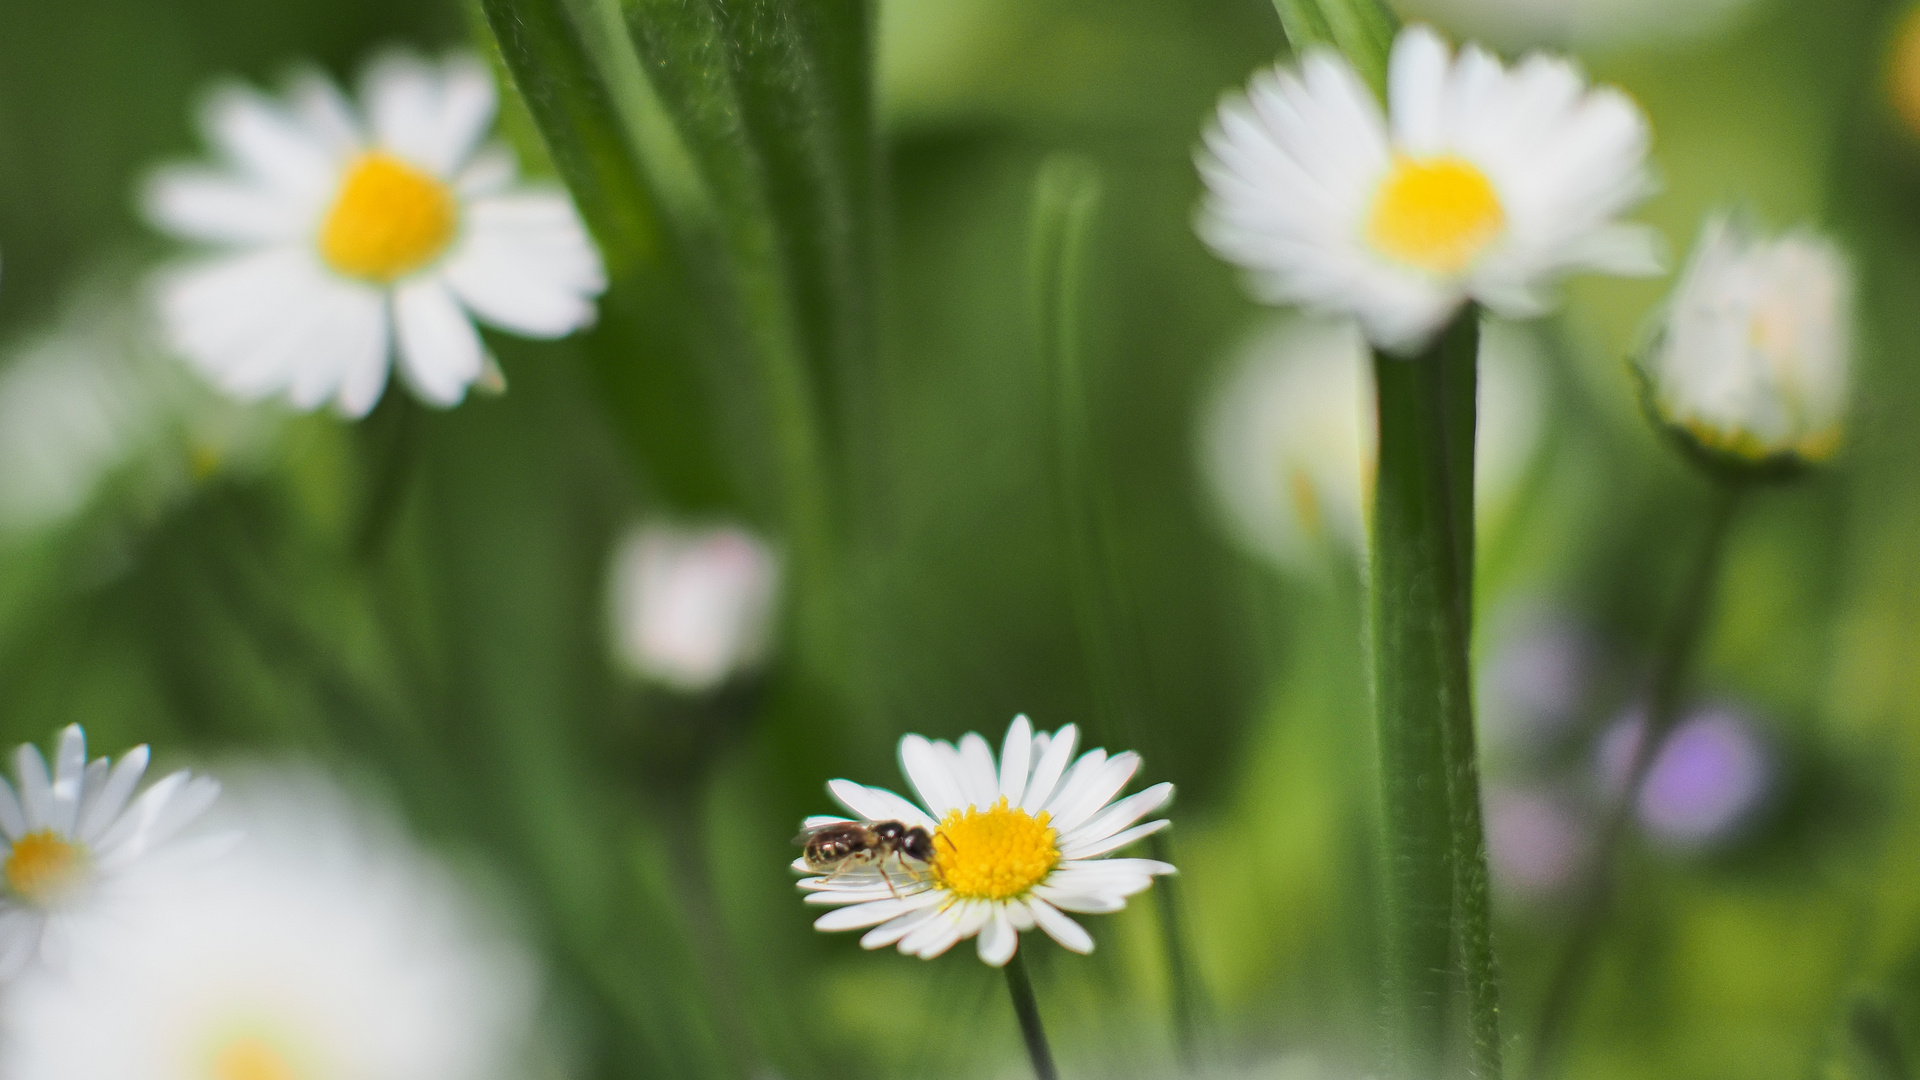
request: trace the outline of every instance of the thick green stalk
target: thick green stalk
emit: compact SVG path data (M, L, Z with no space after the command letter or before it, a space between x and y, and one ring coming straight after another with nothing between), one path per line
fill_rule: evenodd
M1374 366L1378 397L1379 455L1371 552L1372 639L1383 817L1383 965L1386 1075L1417 1078L1441 1075L1445 1067L1455 938L1462 938L1459 959L1465 964L1489 962L1466 942L1485 934L1486 905L1455 904L1460 884L1475 875L1456 868L1481 857L1467 648L1471 548L1473 381L1478 315L1469 307L1424 355L1408 359L1376 354ZM1476 1064L1485 1069L1487 1057L1479 1047L1480 1013L1491 971L1468 972L1469 1002L1475 1015Z
M1140 637L1138 619L1115 541L1120 534L1112 504L1112 490L1097 455L1088 397L1088 376L1082 330L1090 236L1102 191L1097 165L1077 155L1056 154L1043 165L1036 184L1030 231L1029 269L1034 336L1040 367L1051 378L1056 450L1055 479L1067 541L1070 583L1080 641L1097 712L1109 731L1136 749L1142 746L1139 681L1135 676ZM1186 944L1177 881L1165 877L1156 884L1154 899L1168 972L1175 1043L1188 1068L1196 1066L1202 993ZM1171 841L1163 832L1148 839L1150 857L1171 862Z
M1005 967L1012 1004L1022 1032L1023 1039L1037 1080L1058 1080L1058 1074L1044 1030L1023 954L1016 951Z

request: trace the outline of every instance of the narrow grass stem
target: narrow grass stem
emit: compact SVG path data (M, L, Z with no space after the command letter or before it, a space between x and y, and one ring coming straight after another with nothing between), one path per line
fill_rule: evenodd
M1615 885L1615 862L1647 775L1661 747L1679 719L1682 696L1706 622L1732 524L1746 492L1740 482L1717 481L1698 548L1655 659L1648 690L1644 724L1624 780L1608 810L1591 855L1581 902L1543 998L1535 1025L1528 1074L1529 1080L1546 1080L1557 1072L1580 987L1584 985L1595 949L1603 936Z
M1024 1043L1038 1080L1058 1080L1058 1073L1044 1031L1035 996L1022 952L1016 951L1004 968L1014 1010L1021 1028Z
M1374 679L1382 806L1382 956L1386 1073L1400 1078L1444 1075L1451 1035L1452 961L1464 969L1473 1070L1485 1080L1499 1077L1498 984L1491 946L1468 661L1472 567L1473 447L1478 311L1468 307L1422 356L1406 359L1377 353L1374 363L1379 423L1379 471L1375 494L1370 592Z
M360 432L369 460L365 469L370 482L353 549L357 559L363 563L374 563L384 553L398 524L420 451L421 406L402 388L391 387L372 418L378 422L366 424Z
M1082 327L1090 235L1102 192L1098 167L1084 158L1060 153L1045 162L1036 183L1030 241L1031 314L1040 367L1049 377L1056 443L1055 484L1067 540L1070 585L1079 637L1097 712L1108 732L1136 748L1144 746L1139 704L1144 694L1138 675L1141 646L1138 619L1116 541L1120 533L1112 503L1112 490L1095 448ZM1201 990L1186 947L1177 883L1164 877L1155 886L1155 906L1169 980L1171 1021L1176 1049L1189 1070L1197 1066ZM1148 839L1150 857L1171 863L1171 840L1163 832Z

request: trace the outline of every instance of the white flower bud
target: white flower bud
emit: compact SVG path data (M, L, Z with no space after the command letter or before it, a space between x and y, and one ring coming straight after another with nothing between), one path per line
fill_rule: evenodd
M760 663L768 647L780 574L779 559L761 539L738 527L686 528L652 523L633 530L617 549L613 570L611 607L617 659L635 674L688 694L713 690L733 676Z
M1641 360L1650 400L1659 418L1714 460L1739 466L1823 461L1840 446L1849 390L1852 326L1852 285L1847 259L1831 241L1808 230L1795 230L1772 240L1758 237L1731 216L1710 217L1670 304L1662 331Z

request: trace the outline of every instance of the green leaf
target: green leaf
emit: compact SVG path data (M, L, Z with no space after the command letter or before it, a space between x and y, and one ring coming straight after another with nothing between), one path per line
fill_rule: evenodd
M1383 97L1385 93L1387 62L1399 23L1392 11L1380 0L1274 0L1285 33L1296 55L1312 47L1333 48L1346 56L1363 78Z

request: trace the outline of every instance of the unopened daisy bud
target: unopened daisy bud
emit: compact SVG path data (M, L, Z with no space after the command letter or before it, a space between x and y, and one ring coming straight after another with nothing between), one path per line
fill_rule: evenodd
M1709 218L1657 334L1639 361L1649 402L1657 418L1712 467L1740 471L1788 469L1831 458L1841 443L1850 382L1853 292L1847 260L1831 241L1809 230L1797 230L1768 240L1728 215Z
M1020 932L1038 928L1071 952L1089 953L1096 943L1070 913L1112 913L1175 867L1152 859L1110 856L1171 824L1166 818L1135 824L1164 807L1173 797L1173 784L1160 783L1118 799L1140 764L1138 754L1095 749L1075 757L1079 731L1071 724L1052 733L1034 731L1024 715L1011 725L997 765L987 740L973 732L954 744L908 734L899 743L900 764L921 802L916 803L885 789L834 779L829 792L855 818L809 817L800 838L807 852L793 863L808 903L836 907L813 924L821 931L866 930L860 944L869 950L895 945L901 953L931 959L974 936L981 961L998 968L1013 959Z
M223 160L218 166L172 166L154 176L145 194L147 215L160 229L205 246L206 254L163 273L156 288L159 312L173 348L222 389L248 400L282 396L300 410L331 402L347 416L364 416L385 390L391 357L414 392L430 405L452 406L476 383L488 381L487 354L473 320L529 337L560 338L592 322L605 280L601 262L566 194L552 185L521 186L507 149L485 142L498 104L491 75L476 58L459 57L437 65L396 53L368 67L357 106L318 72L296 77L281 100L233 86L211 97L203 121Z
M780 578L779 558L761 539L742 529L729 526L693 529L653 523L635 530L618 548L614 561L611 604L617 658L633 673L684 693L706 693L763 661L770 641Z
M1282 66L1256 76L1245 95L1224 100L1197 162L1208 190L1196 228L1218 255L1243 268L1258 299L1355 317L1374 347L1398 353L1416 353L1470 300L1509 317L1534 317L1551 308L1553 283L1579 269L1636 276L1660 271L1657 244L1649 229L1614 221L1650 192L1647 122L1638 108L1618 90L1591 87L1571 60L1533 55L1508 69L1491 53L1471 44L1456 54L1428 27L1413 24L1398 35L1389 64L1387 112L1346 59L1326 49L1309 50L1298 68Z
M134 796L150 758L146 746L136 747L116 765L105 757L87 761L85 735L77 723L61 731L51 772L37 747L23 744L15 753L16 788L0 778L0 830L5 839L0 871L0 978L18 975L37 959L61 967L88 932L114 919L100 917L102 905L117 898L139 867L152 868L160 851L210 806L220 789L215 781L179 770Z

